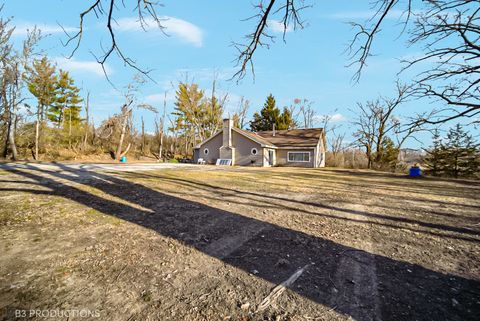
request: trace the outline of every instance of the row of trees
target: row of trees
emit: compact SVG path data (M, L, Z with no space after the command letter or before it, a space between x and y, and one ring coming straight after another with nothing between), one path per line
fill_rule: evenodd
M65 139L71 149L73 143L78 144L81 136L78 135L81 127L87 125L80 115L82 108L81 104L83 100L79 95L80 89L75 86L74 80L70 77L69 73L60 69L57 71L55 66L45 57L39 60L34 59L31 66L27 67L27 71L24 80L29 91L37 100L35 128L34 158L38 160L40 148L44 148L45 133L44 132L47 127L47 121L50 121L54 126L53 134L58 140L61 145L65 145ZM74 138L74 130L76 134Z
M472 136L468 134L459 123L454 127L450 128L445 138L442 138L438 130L434 131L432 147L426 151L425 164L427 168L427 173L434 176L467 177L472 177L476 175L480 172L480 144L476 142Z
M18 159L18 146L23 152L23 157L28 157L28 152L38 161L41 154L48 154L47 158L54 158L59 149L68 149L75 154L98 154L108 152L116 160L133 150L136 156L153 156L160 159L191 156L193 146L220 130L228 96L217 94L215 79L210 90L203 90L196 83L180 82L176 90L176 100L174 110L171 114L167 114L166 98L163 105L163 113L156 107L142 103L138 91L145 81L140 77L127 87L124 94L125 100L118 113L103 121L97 129L90 120L89 95L85 99L80 96L80 90L68 72L59 69L45 57L37 59L36 45L41 38L41 32L35 29L29 33L20 50L15 49L10 38L13 31L8 20L0 20L0 49L2 68L0 74L0 129L1 139L0 146L3 156ZM295 99L289 107L278 108L274 96L269 94L262 109L254 114L252 120L248 123L249 101L242 97L232 115L236 127L243 128L249 125L251 130L258 131L277 129L310 128L318 125L326 129L332 165L336 165L339 159L353 167L365 164L367 168L396 169L402 147L408 138L415 138L415 133L426 129L423 123L409 121L398 117L398 108L408 99L409 91L406 86L397 84L397 92L393 98L383 97L364 103L359 103L354 111L357 116L352 123L356 129L353 143L344 144L345 134L337 134L338 126L330 126L331 116L321 116L316 114L311 102L304 99ZM459 147L451 142L441 145L436 141L427 162L432 165L431 173L435 175L465 176L477 172L478 149L472 141L468 147ZM140 108L147 109L156 115L155 134L146 134L142 117L140 132L133 124L134 111ZM34 97L35 105L27 102L28 95ZM462 151L454 155L453 150ZM359 155L360 148L365 152Z

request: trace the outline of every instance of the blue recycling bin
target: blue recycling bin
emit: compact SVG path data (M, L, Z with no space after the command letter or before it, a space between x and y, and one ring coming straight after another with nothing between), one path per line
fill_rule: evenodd
M126 156L122 156L120 160L120 162L125 163L126 163L127 159Z
M411 167L409 170L409 176L412 177L420 177L421 175L421 171L420 167Z

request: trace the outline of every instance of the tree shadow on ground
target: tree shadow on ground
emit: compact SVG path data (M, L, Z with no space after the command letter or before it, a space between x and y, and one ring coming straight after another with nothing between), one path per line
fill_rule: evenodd
M384 179L392 178L397 179L401 178L408 182L412 180L428 182L439 182L437 181L459 184L469 186L473 186L480 187L480 181L474 179L462 178L452 179L454 178L448 178L428 176L422 176L419 178L412 178L404 174L404 175L396 173L382 172L370 170L369 171L347 170L342 170L341 173L353 176L368 177L372 177L372 176ZM337 173L338 175L338 171L333 171L328 169L323 172Z
M480 312L480 281L432 271L416 264L412 264L377 255L273 224L165 194L136 183L107 174L73 171L60 164L59 171L45 171L27 165L24 169L12 166L5 169L51 190L24 189L29 193L47 194L59 196L87 206L98 211L153 230L162 235L173 238L188 246L246 272L259 271L255 276L277 285L285 280L300 267L308 266L309 273L304 273L290 289L315 302L330 307L359 321L378 320L476 320ZM135 205L130 205L106 199L79 188L61 182L61 180L90 186ZM280 267L275 264L285 258L288 253L288 265ZM194 193L195 187L184 186Z
M380 221L369 221L370 224L378 225L396 229L404 229L425 234L475 242L480 242L478 238L467 236L469 235L478 236L480 233L474 229L453 226L442 224L427 222L421 220L381 214L370 211L354 210L337 206L330 205L319 201L305 201L279 196L270 195L231 188L221 187L210 184L197 182L192 180L177 178L173 178L163 175L155 175L140 173L125 173L126 177L139 178L157 179L170 182L184 188L197 189L216 193L221 196L215 199L221 200L222 195L238 195L245 199L249 199L256 202L263 203L263 206L283 209L287 209L313 215L320 216L354 222L364 223L366 220L359 220L326 213L317 213L319 212L299 208L296 204L354 215L365 218L371 218ZM445 232L454 232L449 234L434 232L426 229L433 229ZM393 225L398 222L402 225ZM425 229L419 229L418 226Z

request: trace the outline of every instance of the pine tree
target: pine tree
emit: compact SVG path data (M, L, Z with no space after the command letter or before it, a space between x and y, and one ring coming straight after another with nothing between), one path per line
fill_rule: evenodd
M447 140L445 145L446 151L445 157L446 163L445 169L447 174L456 178L460 176L470 177L479 171L480 166L478 158L478 144L475 143L472 136L465 132L463 128L459 123L456 126L450 129L447 135Z
M56 88L56 95L55 102L50 107L47 115L49 119L59 127L69 128L70 131L72 126L78 126L82 120L80 116L81 108L81 103L83 100L79 95L80 89L75 86L74 80L70 77L68 72L60 70Z
M287 107L284 107L282 114L280 116L278 127L279 130L287 130L292 129L296 127L296 123L290 111Z
M46 57L44 57L40 60L34 60L32 68L29 68L29 74L27 78L28 90L37 98L38 104L37 102L38 108L37 113L41 121L44 121L46 117L46 113L49 107L55 102L57 78L55 73L56 69L55 66L50 63Z
M42 128L43 128L46 116L46 112L51 105L55 102L55 95L57 79L55 72L55 66L50 63L46 57L44 57L40 60L34 60L32 68L28 68L28 75L26 79L28 89L37 99L37 106L35 130L35 145L34 156L37 161L39 158L39 148Z
M253 117L253 119L250 124L251 131L268 131L273 129L273 125L277 126L277 130L278 128L280 114L280 110L276 107L276 103L275 99L271 93L267 98L265 103L260 113L256 112Z
M435 129L433 136L433 144L430 148L426 150L427 155L424 160L424 162L426 169L426 173L433 176L440 176L445 173L446 159L446 149L443 143L442 144L442 139L439 133L438 129Z
M382 140L379 150L378 165L385 168L387 167L392 170L396 169L397 159L398 161L399 150L391 138L385 136Z
M295 122L289 110L285 107L282 113L280 111L278 107L276 107L276 103L275 99L271 93L267 98L265 103L260 113L256 112L253 117L253 119L250 123L250 127L252 131L268 131L273 130L273 125L275 125L275 128L279 130L283 130L295 128L296 126Z

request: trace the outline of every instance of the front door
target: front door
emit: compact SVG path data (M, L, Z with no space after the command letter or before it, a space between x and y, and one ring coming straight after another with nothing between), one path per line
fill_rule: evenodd
M272 166L274 165L274 152L273 150L269 150L268 152L269 158L269 165Z

